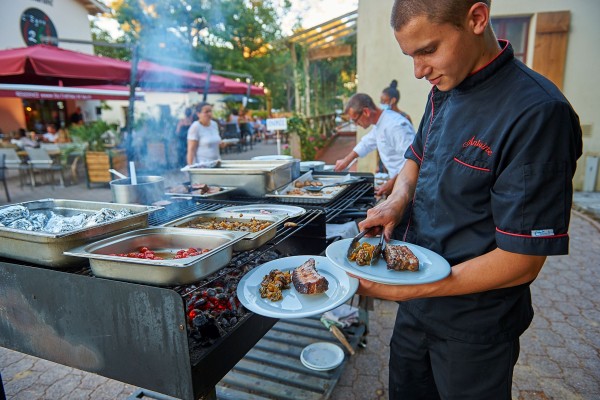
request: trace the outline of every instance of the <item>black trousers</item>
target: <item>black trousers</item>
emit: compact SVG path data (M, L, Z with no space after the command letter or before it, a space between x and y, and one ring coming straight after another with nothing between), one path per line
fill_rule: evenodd
M518 358L520 346L518 338L509 342L497 344L474 344L444 339L423 331L421 323L401 308L398 312L391 342L389 369L389 398L395 400L412 400L416 399L429 400L439 399L450 400L484 400L510 400L513 370Z

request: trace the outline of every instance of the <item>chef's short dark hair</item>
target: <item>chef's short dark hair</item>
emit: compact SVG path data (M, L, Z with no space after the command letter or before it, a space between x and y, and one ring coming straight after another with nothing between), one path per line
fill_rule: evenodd
M345 109L344 113L347 113L348 110L351 109L356 112L360 112L364 108L368 108L372 110L377 110L377 106L375 104L373 100L369 95L362 93L357 93L351 97L348 102Z
M392 10L391 17L391 26L396 31L400 31L411 19L424 14L431 21L439 24L448 23L461 28L464 19L469 9L476 3L483 3L489 8L491 5L491 0L395 0Z

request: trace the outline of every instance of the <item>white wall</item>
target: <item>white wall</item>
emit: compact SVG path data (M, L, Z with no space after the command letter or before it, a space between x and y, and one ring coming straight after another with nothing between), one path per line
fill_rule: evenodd
M600 25L598 21L600 14L600 2L589 0L504 0L492 2L492 16L534 15L530 26L528 63L532 63L535 44L535 14L541 12L570 10L571 14L571 28L569 39L563 91L579 115L584 131L584 155L580 160L574 182L577 189L582 187L585 169L585 155L600 155L600 101L596 92L598 67L600 59L600 47L597 42L600 37ZM358 91L368 93L377 100L381 91L394 78L398 80L401 94L400 108L410 114L416 127L421 119L430 85L425 81L418 81L414 78L412 60L402 54L395 40L389 22L393 0L360 0L358 13L357 66L359 77ZM600 175L597 181L596 190L600 190Z
M46 4L42 1L28 0L0 0L0 7L2 19L0 26L0 49L15 48L23 47L26 45L20 32L21 15L27 8L36 8L42 11L48 16L55 26L57 32L58 38L84 40L91 41L91 35L87 10L82 4L74 0L52 0L51 5ZM60 47L67 49L93 54L93 49L91 45L85 45L61 43Z

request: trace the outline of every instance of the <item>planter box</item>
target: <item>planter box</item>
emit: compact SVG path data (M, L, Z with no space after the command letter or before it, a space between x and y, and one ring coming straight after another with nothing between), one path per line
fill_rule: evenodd
M107 170L114 169L126 175L128 174L128 161L124 150L109 150L104 152L100 152L86 151L85 156L87 183L88 187L92 184L99 183L106 184L113 180L112 174Z

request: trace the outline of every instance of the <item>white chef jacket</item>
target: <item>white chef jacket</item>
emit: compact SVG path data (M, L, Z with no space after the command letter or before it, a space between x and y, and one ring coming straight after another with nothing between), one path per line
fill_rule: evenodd
M353 149L360 157L364 157L373 150L378 149L381 160L388 171L390 179L395 177L403 167L406 160L404 156L406 150L412 143L414 139L415 133L413 126L403 115L391 110L384 110L378 121Z

